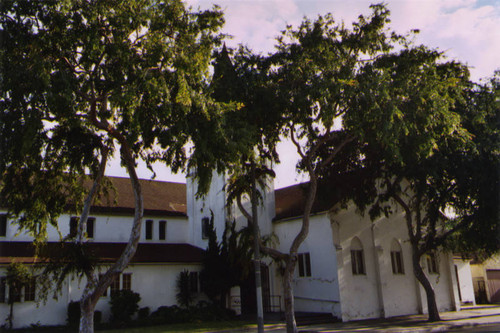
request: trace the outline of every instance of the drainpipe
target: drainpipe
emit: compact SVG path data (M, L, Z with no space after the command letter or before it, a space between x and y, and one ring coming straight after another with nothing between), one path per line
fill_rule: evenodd
M376 278L377 291L379 303L380 312L380 316L381 318L385 318L385 312L383 296L382 284L381 279L380 266L378 252L378 247L376 246L375 237L375 223L371 223L371 231L373 251L373 257L375 266Z

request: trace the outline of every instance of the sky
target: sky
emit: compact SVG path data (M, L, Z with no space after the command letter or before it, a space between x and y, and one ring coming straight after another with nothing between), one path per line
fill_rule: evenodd
M419 29L420 33L415 37L415 43L442 50L448 59L457 60L469 66L472 80L477 82L492 75L495 70L500 68L500 0L390 0L385 2L391 12L391 28L402 35L413 29ZM231 36L225 43L230 47L236 47L240 44L246 45L255 52L265 54L273 51L276 38L287 25L298 26L305 17L315 19L319 15L331 13L337 22L352 23L360 14L369 15L371 11L368 6L374 1L354 0L234 0L224 1L202 0L189 0L185 2L194 9L210 9L215 3L223 10L226 23L222 32ZM276 166L277 176L274 187L279 188L306 181L305 175L297 175L295 171L297 156L290 143L282 143L279 148L281 164ZM166 167L156 164L155 168L157 180L185 182L184 174L172 174ZM126 172L115 158L108 167L107 175L126 176ZM138 167L139 178L151 178L152 175L141 162Z

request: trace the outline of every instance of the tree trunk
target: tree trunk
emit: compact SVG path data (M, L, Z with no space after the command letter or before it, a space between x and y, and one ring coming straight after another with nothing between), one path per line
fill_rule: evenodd
M94 331L94 312L95 304L92 304L90 297L83 300L80 303L80 321L79 332L82 333L93 333Z
M120 273L125 269L136 252L140 237L143 213L143 206L142 189L135 170L135 162L128 144L122 139L121 156L129 175L134 195L135 208L134 219L129 240L125 248L117 262L102 276L96 279L94 272L86 272L87 282L80 303L81 313L79 333L94 333L93 320L93 315L95 307L99 299L113 280L114 278L118 278Z
M256 181L255 169L255 165L252 160L252 191L251 195L252 215L252 222L254 241L253 243L254 247L254 259L255 279L257 310L257 319L258 333L264 333L264 320L263 309L262 288L261 267L260 248L260 232L258 222L258 209Z
M284 299L285 313L286 325L287 333L297 333L297 327L295 319L294 308L294 303L293 288L292 284L293 280L293 275L295 268L296 260L293 255L286 261L286 265L283 278L283 287Z
M416 249L413 249L413 268L414 274L417 279L424 289L426 293L426 297L427 301L429 321L432 322L441 321L436 301L435 294L434 290L431 284L421 266L420 261L420 257L417 253Z
M14 302L9 301L9 314L7 319L8 323L8 325L9 329L13 329L13 312ZM10 295L8 296L11 297ZM10 289L9 292L10 293Z

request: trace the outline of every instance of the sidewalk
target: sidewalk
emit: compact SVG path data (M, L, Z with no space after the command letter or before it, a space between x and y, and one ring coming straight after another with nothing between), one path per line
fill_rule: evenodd
M441 332L456 328L460 328L473 327L479 325L500 324L500 306L486 306L464 307L461 311L453 312L442 312L441 315L442 322L428 323L426 315L413 315L383 319L379 319L356 321L344 323L332 323L313 325L299 326L299 332L307 333L326 332L390 332L394 333L399 332ZM283 323L266 325L265 330L267 332L282 333L286 332L285 325ZM256 332L256 328L255 329L241 330L236 332Z

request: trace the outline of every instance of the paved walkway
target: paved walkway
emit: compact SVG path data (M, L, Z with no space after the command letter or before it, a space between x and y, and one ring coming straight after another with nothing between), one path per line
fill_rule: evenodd
M466 307L459 311L441 313L442 322L428 323L426 315L414 315L383 319L366 320L343 323L335 323L301 326L299 328L299 332L307 333L326 332L389 332L393 333L398 332L441 332L456 328L474 327L479 325L500 324L500 306L484 306ZM268 324L265 329L266 332L270 332L281 333L286 332L284 324ZM256 329L238 330L237 332L256 332Z

